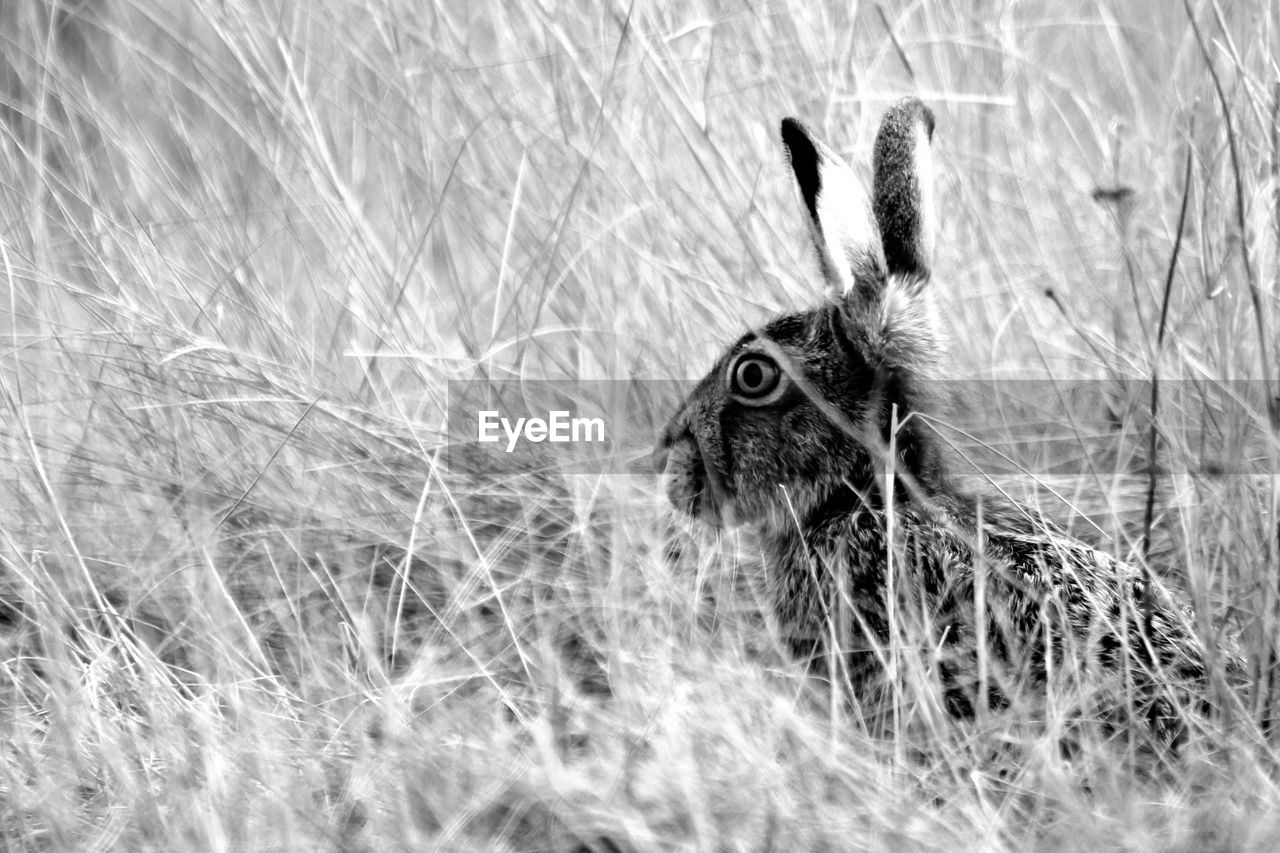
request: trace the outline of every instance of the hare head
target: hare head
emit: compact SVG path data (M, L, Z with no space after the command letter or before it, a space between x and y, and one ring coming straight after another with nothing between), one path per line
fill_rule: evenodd
M885 458L877 452L889 447L893 422L928 407L929 388L940 347L929 289L934 228L931 146L934 123L931 111L915 98L898 101L883 118L874 144L872 202L869 206L852 169L794 118L781 121L781 135L802 199L827 292L826 300L813 309L776 318L736 340L685 400L660 437L657 455L670 502L685 513L716 526L755 521L767 526L808 527L816 516L871 492ZM939 465L925 426L909 422L891 435L899 468L927 486Z

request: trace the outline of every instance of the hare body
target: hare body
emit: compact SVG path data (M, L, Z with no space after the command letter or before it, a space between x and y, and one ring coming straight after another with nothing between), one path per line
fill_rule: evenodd
M935 380L942 345L930 289L933 237L932 114L919 100L905 98L887 112L875 141L873 199L867 204L849 167L793 119L782 122L782 137L804 203L829 297L816 308L775 319L733 343L685 401L663 432L658 449L668 497L678 509L712 525L750 523L760 530L779 629L796 655L817 656L837 645L860 679L880 670L891 637L891 589L903 593L937 660L951 709L971 707L979 684L978 647L995 653L990 678L994 693L1009 697L1027 677L1039 683L1058 673L1094 672L1132 689L1126 701L1162 729L1173 730L1177 691L1204 684L1207 656L1185 606L1134 568L1073 538L1029 510L997 496L974 496L956 485L945 454L922 416L946 407Z

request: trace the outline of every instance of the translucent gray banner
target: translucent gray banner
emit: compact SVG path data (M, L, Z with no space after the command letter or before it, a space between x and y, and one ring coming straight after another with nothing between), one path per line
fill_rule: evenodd
M1163 380L1159 382L1157 417L1152 418L1152 381L1117 379L1078 381L1020 380L940 380L927 390L946 404L921 414L940 442L955 449L959 465L987 473L1058 475L1151 470L1151 428L1158 436L1154 464L1158 469L1215 475L1271 473L1277 444L1268 424L1268 384L1260 381ZM655 474L652 451L661 431L696 384L685 380L455 380L448 383L448 443L444 459L451 469L503 474L552 469L571 474Z

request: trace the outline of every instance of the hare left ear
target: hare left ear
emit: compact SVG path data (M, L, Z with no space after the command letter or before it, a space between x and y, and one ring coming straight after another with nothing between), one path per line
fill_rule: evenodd
M934 127L934 115L918 98L910 97L899 101L891 107L882 120L874 145L874 212L883 243L884 255L889 273L928 279L931 271L936 227L934 196L934 170L931 146Z
M884 262L880 238L865 195L852 171L842 159L816 138L795 118L785 118L781 124L781 137L808 214L811 235L827 285L835 297L849 296L852 291L878 288L883 280Z

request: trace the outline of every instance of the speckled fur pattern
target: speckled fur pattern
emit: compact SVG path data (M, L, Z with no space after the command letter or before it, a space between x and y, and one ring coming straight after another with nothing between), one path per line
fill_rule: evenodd
M932 112L910 97L893 105L883 119L874 147L873 198L867 204L849 167L794 119L783 120L782 136L804 205L829 297L814 309L773 319L731 345L673 416L657 446L667 494L677 509L714 526L749 524L759 528L770 575L777 623L795 655L820 659L836 640L860 683L873 681L892 633L887 591L893 585L916 603L934 637L935 657L951 710L971 709L977 695L976 640L981 633L994 661L985 700L1060 674L1085 671L1123 681L1129 691L1126 703L1163 734L1174 733L1178 690L1204 688L1206 656L1187 607L1157 583L1149 586L1140 570L1073 538L1048 520L999 496L967 494L956 485L945 453L923 420L909 415L943 412L947 401L935 396L942 339L932 296ZM734 372L747 358L778 366L778 389L756 400L734 385ZM974 610L979 577L986 601L981 615Z

